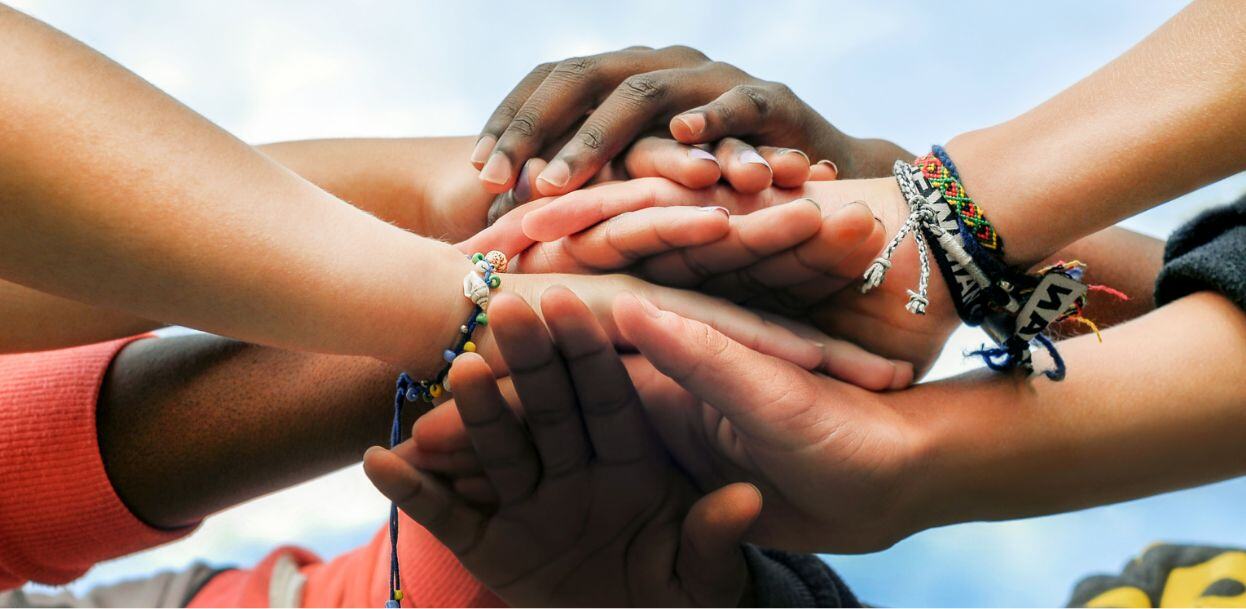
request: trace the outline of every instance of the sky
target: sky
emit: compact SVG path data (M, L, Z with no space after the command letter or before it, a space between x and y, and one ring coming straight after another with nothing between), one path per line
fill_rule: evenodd
M100 50L231 132L250 142L341 136L418 136L474 134L512 85L539 62L636 45L686 44L766 79L786 83L837 126L852 135L889 138L914 151L947 140L957 133L1007 120L1063 89L1126 50L1182 8L1184 3L1167 0L933 3L915 0L868 2L523 2L504 6L481 2L319 2L17 0L16 5ZM1154 540L1246 546L1245 479L1112 506L1039 519L951 526L919 534L882 553L826 557L864 600L883 605L984 606L1038 606L1063 604L1079 576L1116 570ZM218 514L183 541L100 565L72 587L78 589L202 561L248 566L278 545L297 542L328 558L363 543L384 521L386 505L356 466ZM1196 213L1246 191L1246 177L1239 175L1125 222L1125 226L1161 238ZM935 379L971 366L960 354L983 340L975 331L958 331L935 369Z

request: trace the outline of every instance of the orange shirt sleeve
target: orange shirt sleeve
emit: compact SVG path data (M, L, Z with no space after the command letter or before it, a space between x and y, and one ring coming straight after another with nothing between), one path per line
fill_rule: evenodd
M16 588L29 580L50 584L62 584L81 576L95 563L172 541L189 533L194 527L166 531L152 528L135 517L116 494L105 471L96 435L96 403L104 376L116 354L134 338L53 351L0 356L0 589Z

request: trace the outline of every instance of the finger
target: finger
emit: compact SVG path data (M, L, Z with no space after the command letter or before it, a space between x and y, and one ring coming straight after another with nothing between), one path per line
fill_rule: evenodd
M838 179L839 173L838 167L834 162L827 160L820 160L810 168L809 181L833 181Z
M533 197L533 184L535 177L544 167L546 163L542 158L532 158L525 162L518 176L514 188L496 196L492 202L487 213L486 226L491 226L508 213L517 207L531 201Z
M732 229L727 209L711 205L709 207L681 207L651 208L623 214L555 243L561 244L568 254L586 268L600 270L614 270L624 268L639 260L665 252L713 243L724 237Z
M763 197L757 195L747 196L737 194L725 188L690 189L662 178L641 178L578 191L553 199L551 203L526 215L523 219L523 231L529 237L538 241L552 241L580 231L619 214L651 207L684 205L697 206L721 205L736 213L744 213L763 206Z
M804 152L793 148L779 148L768 146L758 146L757 151L767 162L773 170L773 184L781 188L794 188L802 185L809 179L810 171L810 160Z
M826 244L812 241L802 245L802 250L799 254L799 263L812 268L820 268L824 274L784 288L783 292L792 300L810 305L821 302L859 280L864 271L882 249L888 237L886 230L880 220L873 219L871 228L866 237L837 261L827 250ZM858 218L836 226L840 231L859 232L863 221L858 206L850 205L845 214L857 214ZM845 250L852 237L848 234L844 236ZM776 269L769 269L774 272L782 272Z
M763 285L768 288L784 288L831 275L846 278L854 278L857 274L855 267L851 273L844 272L843 263L871 237L876 225L872 212L863 203L853 202L815 220L816 228L810 236L785 251L761 258L742 271L743 279L749 285ZM704 289L711 293L729 293L742 279L738 277L726 276L708 282Z
M565 475L585 466L591 454L576 403L575 394L564 363L539 317L521 298L512 294L502 293L492 299L489 312L494 339L511 372L511 378L520 397L524 412L542 467L542 477L549 478Z
M364 471L377 489L405 513L429 531L444 545L457 555L467 552L478 538L484 526L484 517L427 474L422 473L390 451L380 447L372 447L364 455Z
M684 518L675 570L678 580L683 583L686 592L698 604L705 606L724 606L724 599L736 599L743 587L742 577L747 571L741 545L747 531L762 511L762 496L759 490L750 483L734 483L707 494L695 503Z
M459 414L470 438L485 475L492 484L501 504L510 504L528 497L536 486L541 474L537 455L521 424L500 393L492 370L479 355L469 353L456 358L450 373Z
M777 324L758 314L718 298L709 297L699 293L653 286L643 294L659 308L707 325L746 349L769 355L791 363L806 370L816 369L822 361L822 347L802 337L783 325Z
M744 84L733 87L708 104L685 111L672 118L669 127L674 138L683 143L696 144L715 141L730 136L739 137L766 133L778 126L796 125L799 111L803 109L803 103L783 85L776 83Z
M483 467L474 449L468 449L451 452L425 451L417 449L408 460L411 464L419 469L432 472L439 475L453 478L483 475Z
M456 245L459 250L469 255L476 252L483 253L492 250L499 250L512 259L529 248L535 241L524 233L523 226L525 215L557 201L553 198L546 198L515 207L509 212L503 215L492 225Z
M622 294L615 300L614 317L619 330L656 368L717 409L745 434L783 448L793 446L794 436L784 431L802 425L816 424L817 414L814 408L819 390L811 375L788 362L761 353L742 345L706 324L663 310L631 294Z
M746 214L731 216L730 231L723 237L711 243L653 257L643 262L640 268L642 275L660 284L685 287L700 286L708 281L746 281L746 288L754 288L760 284L749 277L739 278L723 274L747 268L783 251L796 247L815 236L821 224L821 211L817 203L809 199L802 199ZM718 294L731 294L731 291L719 291Z
M610 64L611 60L598 56L568 59L556 65L516 111L510 122L501 134L480 174L481 181L489 192L501 192L512 187L519 169L525 161L536 156L547 140L557 137L582 118L591 109L598 94L610 76L601 70L602 63ZM542 176L550 173L548 166Z
M537 243L523 253L523 273L566 273L587 274L621 270L642 259L687 247L711 243L723 237L731 228L726 208L712 207L686 207L652 208L621 214L584 231L557 241L546 243Z
M469 503L484 506L495 506L500 504L500 499L490 480L483 476L475 476L471 477L457 478L452 481L452 487L455 493Z
M757 193L769 187L772 181L773 171L768 162L750 145L738 139L728 137L719 141L714 151L722 168L723 176L732 188L742 193Z
M449 453L472 448L454 401L447 401L436 406L416 420L413 426L411 435L421 451Z
M820 346L823 354L822 362L816 369L833 377L866 389L877 391L907 387L913 380L913 365L908 362L888 359L868 351L848 341L832 338L816 329L781 316L762 313L762 316L774 323L782 326Z
M669 107L696 103L701 94L699 89L681 81L691 77L690 71L683 69L666 69L633 74L625 79L597 106L572 138L552 160L538 180L539 191L546 196L562 195L581 186L654 122L655 118L666 114Z
M714 184L720 179L721 173L716 157L702 148L681 144L668 138L656 137L645 137L634 143L625 155L624 164L628 176L632 178L651 177L663 177L693 189L705 188Z
M536 89L546 78L557 64L552 62L539 65L528 74L512 89L495 109L489 118L471 155L471 162L478 170L483 168L498 139L510 124L518 111Z
M644 459L652 459L660 453L641 409L638 396L611 340L587 306L564 286L547 289L541 298L541 306L558 349L567 363L579 402L582 415L597 462L609 464L629 464Z

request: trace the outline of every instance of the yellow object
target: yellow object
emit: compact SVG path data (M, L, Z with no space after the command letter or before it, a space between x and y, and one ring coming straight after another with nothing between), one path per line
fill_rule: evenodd
M476 345L471 341L467 341L463 346L464 352L476 352Z
M394 595L394 599L398 601L399 601L403 600L404 594L403 596L403 592L399 589L400 590L395 590Z
M441 385L435 383L430 386L429 390L429 394L434 398L440 397L442 393L443 389Z

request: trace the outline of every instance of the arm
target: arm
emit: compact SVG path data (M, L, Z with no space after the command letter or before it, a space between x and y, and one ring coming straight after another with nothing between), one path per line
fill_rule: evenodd
M1246 12L1233 0L1196 1L1128 52L1040 106L1006 123L955 137L946 147L959 168L966 188L1006 240L1008 262L1029 265L1074 240L1203 185L1246 169L1246 68Z
M924 528L972 520L1018 518L1106 504L1246 474L1246 392L1238 381L1246 372L1246 315L1218 294L1201 291L1105 332L1102 345L1087 335L1064 342L1061 351L1074 373L1063 382L981 372L889 393L871 393L807 373L749 351L705 327L622 297L616 307L616 321L654 367L635 360L629 366L646 408L675 459L705 488L744 479L760 487L768 507L751 532L757 542L790 550L856 552L878 550Z
M1246 475L1246 392L1239 381L1246 373L1246 315L1217 293L1203 292L1179 300L1137 320L1109 330L1110 339L1099 345L1089 336L1064 342L1061 354L1087 374L1070 375L1064 383L1025 382L1007 377L956 379L915 388L904 401L907 413L922 431L924 449L917 469L931 482L914 489L928 513L915 517L922 527L973 520L995 520L1048 514L1115 502Z
M255 343L320 352L379 357L424 378L443 366L442 350L453 343L472 306L462 295L461 281L472 265L452 245L414 236L338 200L183 107L123 69L71 39L15 11L0 8L0 27L6 52L0 54L0 71L8 86L0 101L0 165L6 168L0 187L6 198L0 229L0 277L41 291L151 319L193 327ZM604 314L611 294L634 281L611 277L510 276L504 289L533 295L555 280L585 293L587 284L597 286L596 309ZM820 358L815 345L781 330L788 348L809 364ZM742 321L747 314L689 293L678 298ZM742 326L764 341L775 336L755 317ZM484 354L491 349L487 328L477 340Z
M222 509L356 462L366 448L386 440L397 368L370 358L299 353L245 344L214 336L184 336L134 341L114 358L100 392L96 415L100 450L112 485L130 510L146 523L165 529L188 525Z

